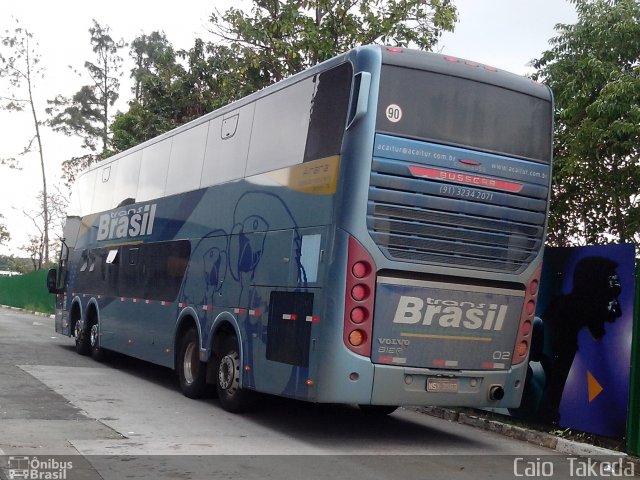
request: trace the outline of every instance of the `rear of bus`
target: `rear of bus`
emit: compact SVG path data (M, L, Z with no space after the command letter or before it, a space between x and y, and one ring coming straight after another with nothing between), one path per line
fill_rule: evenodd
M423 405L516 407L520 402L525 379L540 273L550 189L553 96L547 87L489 66L442 55L392 48L361 50L354 71L368 70L372 74L369 91L358 90L354 95L369 95L369 111L366 119L352 125L346 132L338 203L336 245L345 246L346 254L335 254L335 279L341 270L344 280L334 287L346 299L335 310L343 313L339 346L327 351L324 378L331 369L335 388L325 388L325 399L377 405Z

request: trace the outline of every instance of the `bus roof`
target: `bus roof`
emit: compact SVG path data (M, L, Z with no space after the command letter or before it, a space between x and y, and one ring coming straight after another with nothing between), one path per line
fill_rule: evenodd
M404 48L375 45L368 45L355 48L253 93L140 144L92 165L79 174L77 178L97 168L101 168L122 157L215 118L237 109L260 98L276 92L292 84L319 73L349 60L356 62L358 58L367 57L382 58L382 63L409 68L425 70L469 79L502 87L551 101L552 96L549 88L528 78L475 62L441 54Z

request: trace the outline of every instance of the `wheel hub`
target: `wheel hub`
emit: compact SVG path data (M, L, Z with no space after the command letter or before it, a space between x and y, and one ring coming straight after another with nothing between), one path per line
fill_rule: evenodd
M99 325L95 324L91 326L90 335L90 339L91 347L95 348L98 344L98 326Z
M219 384L221 388L225 390L229 390L237 383L236 374L236 364L235 359L232 355L227 355L221 359L219 370Z

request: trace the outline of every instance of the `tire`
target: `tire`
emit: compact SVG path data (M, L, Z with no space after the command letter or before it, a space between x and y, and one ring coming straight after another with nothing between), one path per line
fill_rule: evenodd
M374 416L385 416L390 414L394 412L399 407L391 405L365 405L361 404L357 406L363 414Z
M216 376L216 387L220 403L223 409L232 413L237 413L247 411L253 409L254 405L254 392L240 388L241 363L238 345L237 338L232 336L226 338L222 343L222 347L220 353L216 357L217 361Z
M84 322L79 319L74 323L74 332L76 352L81 355L88 355L91 353L90 348L90 339L84 326Z
M193 327L184 333L180 340L176 365L179 382L182 393L187 397L192 398L201 398L207 395L206 372L206 363L199 360L199 340L197 332Z
M92 357L95 361L102 362L106 359L106 351L100 347L100 331L98 322L93 322L90 326L89 331L89 335L90 353Z

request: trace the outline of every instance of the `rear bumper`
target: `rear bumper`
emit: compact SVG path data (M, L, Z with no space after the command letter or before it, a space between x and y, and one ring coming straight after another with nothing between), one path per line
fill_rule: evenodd
M375 365L371 404L385 405L448 406L489 407L494 408L514 408L520 405L523 392L527 366L527 361L504 371L446 371L382 365ZM457 381L457 392L427 392L427 381L428 377L447 378ZM491 389L500 386L504 392L503 398L499 400L490 398Z

